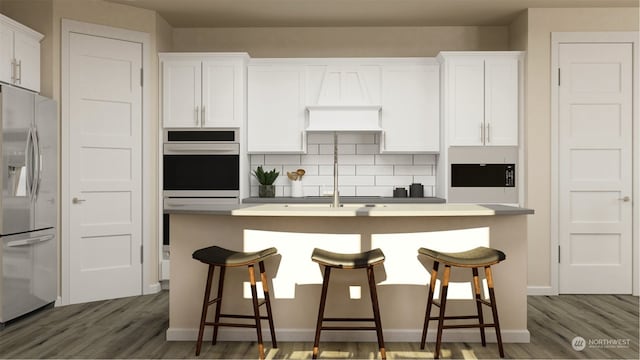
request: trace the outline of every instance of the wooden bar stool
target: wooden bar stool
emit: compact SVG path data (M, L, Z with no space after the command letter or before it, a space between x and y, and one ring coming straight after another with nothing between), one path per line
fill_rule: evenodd
M273 247L255 252L238 252L215 246L198 249L193 253L192 258L209 265L198 336L196 347L196 356L199 356L201 348L203 335L205 326L214 326L212 345L216 344L219 326L255 328L257 333L259 356L260 360L265 358L261 327L261 320L268 320L273 348L277 348L277 346L267 281L265 273L264 260L276 254L277 250ZM226 267L248 266L254 315L225 314L221 312L223 289ZM255 271L256 262L259 266L261 279L264 295L264 301L258 302ZM214 274L215 266L220 268L217 297L210 301L210 296ZM220 322L220 318L254 319L255 324ZM206 322L208 306L216 304L215 318L213 322ZM267 316L261 316L259 307L266 304Z
M439 358L443 329L456 328L480 328L482 346L486 346L485 331L486 326L495 328L500 357L504 359L504 354L499 324L497 308L494 291L494 285L490 266L496 264L506 259L506 255L499 250L483 247L479 247L468 251L453 253L446 253L424 248L418 250L419 255L424 255L434 261L429 288L426 311L421 340L421 348L424 350L429 321L434 320L438 321L436 344L434 355L435 360ZM448 285L452 266L472 269L477 315L463 316L445 316ZM479 267L484 267L488 288L490 301L482 300L478 271ZM439 263L443 263L445 267L441 287L439 303L433 300L438 272ZM478 324L468 324L444 325L444 321L454 319L478 319ZM490 306L494 322L489 324L484 322L481 304ZM431 317L431 310L432 304L440 308L439 317Z
M362 253L350 254L336 253L316 248L312 252L311 260L324 266L324 271L323 282L314 343L313 354L312 358L316 359L319 352L319 343L321 330L375 330L377 334L378 343L382 359L386 359L383 335L373 267L383 263L385 259L383 252L379 249L375 249ZM367 268L368 282L373 311L373 318L325 318L324 313L331 270L332 268L343 269L360 269ZM323 326L323 321L334 322L345 322L370 321L375 323L375 327L355 326Z

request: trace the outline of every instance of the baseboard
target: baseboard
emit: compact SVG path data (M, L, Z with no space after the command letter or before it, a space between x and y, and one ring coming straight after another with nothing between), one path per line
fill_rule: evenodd
M360 342L377 342L375 332L326 331L322 333L322 341L337 342L349 341ZM443 342L480 342L479 330L475 329L447 329L443 334ZM278 329L276 333L278 341L303 342L310 342L314 337L315 329ZM386 342L420 342L421 330L411 329L384 330L384 337ZM218 340L223 341L255 341L255 329L232 329L226 328L220 330ZM199 329L194 328L169 328L166 333L166 341L196 341ZM530 332L526 330L505 330L501 332L503 343L530 343ZM488 328L485 339L489 342L496 342L495 332ZM434 328L427 335L427 342L435 342L436 333ZM266 341L270 341L270 337L268 327L261 330ZM212 338L212 328L206 328L204 338Z
M62 300L61 296L57 296L56 301L55 299L54 307L56 307L63 306L62 301Z
M143 295L146 295L155 294L161 291L162 290L160 282L159 282L148 285L146 288L143 292Z
M550 296L559 295L555 292L551 286L528 286L527 289L527 295L534 296Z

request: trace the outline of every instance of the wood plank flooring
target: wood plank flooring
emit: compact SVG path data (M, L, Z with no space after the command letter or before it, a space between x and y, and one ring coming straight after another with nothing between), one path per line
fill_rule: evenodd
M164 291L158 294L60 307L43 311L9 325L0 332L0 358L21 359L59 358L108 359L195 358L195 342L165 342L165 332L168 326L168 293ZM639 297L609 295L564 295L552 297L528 297L528 315L531 340L530 344L505 344L506 357L528 359L639 359ZM321 346L321 358L375 359L379 357L376 343L347 343L323 342ZM251 342L222 342L214 346L204 343L200 359L251 359L257 356L257 345ZM497 346L491 343L484 348L478 343L444 343L442 358L489 359L498 358ZM266 341L267 357L273 359L310 359L312 342L279 342L279 349L272 349ZM426 350L420 350L418 343L386 343L388 359L427 359L433 357L434 344L427 344ZM587 341L585 350L577 351L572 348L571 339L579 335Z

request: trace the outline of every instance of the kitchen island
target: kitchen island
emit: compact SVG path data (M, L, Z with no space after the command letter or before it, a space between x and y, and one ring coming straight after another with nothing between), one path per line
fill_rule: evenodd
M272 280L271 294L277 336L280 341L312 341L314 332L322 280L321 269L310 258L313 248L317 247L332 251L350 253L379 248L385 253L386 261L376 274L383 329L386 341L419 342L426 303L427 285L432 264L417 257L417 248L427 247L443 251L460 251L479 246L491 246L507 253L507 260L495 266L494 275L503 338L504 342L528 342L526 285L527 281L527 216L533 210L499 205L452 204L347 204L337 209L324 204L271 204L222 205L216 208L171 211L170 224L171 249L170 292L170 319L167 340L196 340L207 266L190 258L196 249L214 245L242 251L252 251L272 246L278 248L279 254L266 262L267 273ZM332 278L326 312L327 316L371 316L365 271L336 271ZM246 268L228 269L225 285L224 312L252 312ZM471 299L470 270L453 269L448 298ZM375 332L323 332L323 341L375 341ZM254 341L255 335L252 329L220 328L219 340ZM477 329L451 329L444 332L444 341L463 341L476 342L480 340ZM450 301L447 307L447 315L476 312L472 301ZM495 342L495 335L488 331L487 339ZM428 341L434 341L435 331L430 331Z

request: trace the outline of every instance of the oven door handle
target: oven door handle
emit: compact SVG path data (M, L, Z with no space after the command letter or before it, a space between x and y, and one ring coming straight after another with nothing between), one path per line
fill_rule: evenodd
M185 210L199 210L214 209L222 205L235 205L239 204L239 197L219 198L171 198L165 197L163 203L164 210L170 210L174 209Z
M234 143L232 144L207 144L197 143L185 144L165 143L163 153L166 155L179 155L183 154L196 155L239 155L239 144Z

